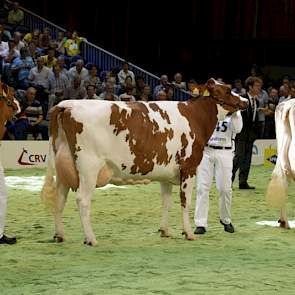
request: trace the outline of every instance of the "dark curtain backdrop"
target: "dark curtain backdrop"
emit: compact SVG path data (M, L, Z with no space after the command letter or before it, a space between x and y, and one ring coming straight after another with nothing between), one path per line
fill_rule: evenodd
M164 0L134 1L129 0L121 1L98 1L94 4L90 1L66 0L62 1L52 0L22 0L22 5L49 20L65 28L77 30L90 41L158 75L164 72L170 75L177 71L183 72L187 79L191 77L203 79L209 76L221 76L228 79L239 77L244 78L249 74L252 63L262 67L268 65L295 66L294 52L295 48L295 0L190 0L173 2Z

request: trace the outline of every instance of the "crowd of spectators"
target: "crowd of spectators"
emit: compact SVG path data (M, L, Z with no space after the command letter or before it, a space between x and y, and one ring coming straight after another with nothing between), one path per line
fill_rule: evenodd
M0 66L1 80L15 89L15 95L21 103L22 111L14 121L8 122L6 139L24 140L29 136L35 139L48 139L48 110L61 101L68 99L92 99L122 101L174 100L175 88L183 91L192 96L196 96L195 92L197 83L194 79L183 81L182 73L175 73L170 82L168 76L164 74L160 78L159 83L153 90L150 85L146 84L143 77L135 75L127 61L122 63L121 67L102 72L99 66L85 60L81 52L81 43L86 40L75 31L65 33L60 31L56 34L51 33L50 28L46 27L41 31L37 29L30 31L24 25L24 14L16 1L11 8L6 6L6 2L0 0ZM295 94L295 87L286 77L278 88L274 86L262 90L258 97L259 103L259 138L275 138L274 113L277 104L283 100L293 98ZM233 91L242 95L246 94L242 79L236 79L233 83ZM251 75L256 75L255 71L251 71ZM217 79L223 82L221 78Z

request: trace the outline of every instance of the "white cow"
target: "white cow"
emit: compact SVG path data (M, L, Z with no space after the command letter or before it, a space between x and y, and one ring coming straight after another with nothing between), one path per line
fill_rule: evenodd
M189 220L189 210L193 185L193 179L196 173L196 169L201 160L204 147L213 132L217 122L217 110L216 103L222 104L224 108L232 111L247 108L247 101L232 93L229 87L218 83L210 78L206 87L210 94L186 102L166 101L142 102L120 102L81 100L70 100L61 102L51 111L50 134L50 143L51 151L49 159L47 174L42 194L44 200L52 205L55 221L55 239L59 242L64 241L64 230L62 222L62 214L69 189L76 191L76 199L85 236L85 244L92 245L97 244L90 222L90 202L94 189L121 179L124 183L132 179L136 181L147 179L160 182L163 201L163 208L160 226L161 236L169 236L168 225L168 213L172 188L173 184L180 184L180 197L182 210L183 232L188 240L195 239ZM55 159L56 177L56 186L53 181L51 165Z
M295 180L295 108L295 99L291 99L283 102L278 105L275 112L276 135L277 139L277 161L272 174L272 178L268 186L267 193L267 199L270 206L280 208L280 220L279 218L280 227L286 228L290 228L287 218L286 211L286 204L288 184L292 179Z

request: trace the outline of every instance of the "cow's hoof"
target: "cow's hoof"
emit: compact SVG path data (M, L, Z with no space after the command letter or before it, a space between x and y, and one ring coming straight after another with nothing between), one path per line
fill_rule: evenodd
M64 242L64 238L62 236L54 235L53 239L54 239L55 242L60 243Z
M198 238L192 233L190 233L182 232L182 235L185 235L186 239L187 240L191 240L189 241L195 240Z
M167 238L172 236L170 235L168 230L162 229L161 228L158 230L160 233L160 237L167 237Z
M90 241L84 240L84 244L90 246L95 246L97 243L97 241L95 240Z
M281 228L287 229L291 229L290 228L288 221L287 222L285 221L278 220L278 224L279 223Z

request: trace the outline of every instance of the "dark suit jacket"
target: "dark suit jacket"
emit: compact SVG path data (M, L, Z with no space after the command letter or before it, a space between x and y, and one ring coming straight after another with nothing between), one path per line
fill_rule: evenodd
M256 113L255 121L253 122L252 123L253 117L253 112L254 110L251 105L250 100L248 93L244 96L244 97L248 99L249 103L249 105L247 109L241 112L243 121L243 125L242 129L240 133L236 135L236 140L239 141L243 141L254 142L258 137L258 112L257 110ZM256 111L258 106L258 102L256 99Z

